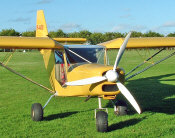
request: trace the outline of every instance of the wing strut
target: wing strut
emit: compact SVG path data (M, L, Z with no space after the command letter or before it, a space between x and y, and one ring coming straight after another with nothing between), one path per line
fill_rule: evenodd
M4 65L7 65L10 60L15 52L16 50L15 48L13 52L8 52L12 54L8 55L10 54L6 54L4 58L3 59L2 63L4 63ZM5 64L5 62L6 62L6 63Z
M134 71L141 66L154 57L164 50L166 49L164 48L163 48L157 52L153 55L147 59L145 61L134 68L129 72L124 76L127 76L133 72Z
M148 66L142 70L137 72L137 73L134 74L130 76L125 79L126 81L141 73L156 65L169 58L173 56L174 54L175 56L175 52L173 52L173 53L160 60L149 66Z
M31 82L34 84L36 84L36 85L41 87L45 89L51 93L52 93L52 94L56 92L46 87L41 84L38 83L23 75L17 72L11 68L6 65L5 65L1 62L0 61L0 66L4 67L4 68L13 73Z

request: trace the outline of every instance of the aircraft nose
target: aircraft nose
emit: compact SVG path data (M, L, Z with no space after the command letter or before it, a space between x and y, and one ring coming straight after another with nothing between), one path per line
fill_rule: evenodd
M112 70L110 70L106 72L105 76L109 82L116 82L117 81L119 76L118 77L118 73Z

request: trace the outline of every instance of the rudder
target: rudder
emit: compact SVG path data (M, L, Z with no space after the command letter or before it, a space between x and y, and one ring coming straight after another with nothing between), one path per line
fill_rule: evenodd
M37 15L36 30L36 37L48 37L48 32L45 18L44 13L44 11L43 10L39 10L37 11Z

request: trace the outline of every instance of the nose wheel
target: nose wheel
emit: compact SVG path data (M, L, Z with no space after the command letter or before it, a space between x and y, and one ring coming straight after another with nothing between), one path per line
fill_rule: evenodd
M104 111L98 111L96 115L96 127L98 132L107 132L108 128L108 114Z
M95 109L95 113L96 123L96 128L98 132L107 132L108 128L108 112L107 108L102 108L101 103L101 98L100 97L98 98L99 108L97 109Z

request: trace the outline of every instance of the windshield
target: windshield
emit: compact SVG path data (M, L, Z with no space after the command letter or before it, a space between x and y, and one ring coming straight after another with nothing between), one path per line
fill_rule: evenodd
M87 47L89 48L67 48L65 49L67 58L67 61L69 65L69 67L68 71L70 71L74 68L80 65L89 63L93 63L104 64L104 53L105 49L101 47L100 48L94 47L96 48L92 47L93 48Z
M66 58L68 65L68 72L72 71L74 68L83 64L94 63L100 64L104 64L104 58L105 48L100 46L87 46L79 47L81 46L76 46L66 47L65 45ZM63 53L61 51L57 50L55 50L55 59L56 65L64 65Z
M66 51L67 59L69 64L82 63L93 63L104 64L104 48L66 48L65 51Z

